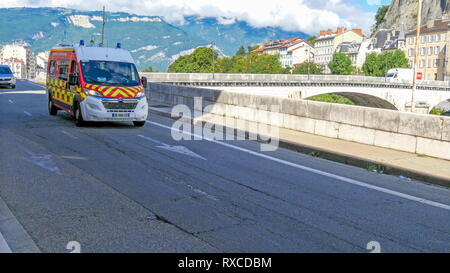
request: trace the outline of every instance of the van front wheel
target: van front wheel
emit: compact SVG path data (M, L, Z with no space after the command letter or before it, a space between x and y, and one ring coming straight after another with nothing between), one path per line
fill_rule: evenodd
M82 114L79 104L77 104L75 110L75 124L77 127L81 127L83 126L85 122L82 116Z

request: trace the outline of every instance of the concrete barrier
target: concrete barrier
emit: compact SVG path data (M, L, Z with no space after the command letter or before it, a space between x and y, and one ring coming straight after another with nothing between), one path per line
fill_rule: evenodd
M323 136L415 153L450 160L450 117L428 115L398 112L398 111L328 103L302 100L296 100L274 97L234 93L216 90L174 85L155 83L149 83L147 94L151 103L172 106L179 104L187 105L190 109L194 110L194 97L201 97L202 107L212 106L211 114L234 117L249 121L262 123Z

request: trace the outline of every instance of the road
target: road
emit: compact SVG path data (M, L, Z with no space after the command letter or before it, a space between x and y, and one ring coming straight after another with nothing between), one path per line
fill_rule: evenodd
M65 247L70 240L80 242L82 252L367 252L367 244L374 241L380 244L382 252L450 252L450 189L380 174L282 149L272 152L260 152L260 143L249 141L218 142L203 140L177 142L170 136L173 120L154 115L144 128L136 128L126 123L111 123L91 124L83 128L77 128L69 115L61 112L55 117L47 115L45 94L40 86L19 79L16 90L0 88L0 196L42 252L68 252Z

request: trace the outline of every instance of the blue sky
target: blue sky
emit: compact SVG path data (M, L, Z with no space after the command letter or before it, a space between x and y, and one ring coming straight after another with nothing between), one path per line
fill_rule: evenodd
M100 10L104 4L108 11L133 13L138 15L161 16L167 21L174 24L183 24L185 16L197 15L203 17L215 17L225 24L237 20L245 21L255 27L279 27L288 31L299 31L315 36L320 30L339 27L356 28L362 28L367 36L373 24L376 10L383 5L389 4L391 0L258 0L132 0L7 0L0 0L0 8L19 7L61 7L84 10Z
M367 11L374 12L376 12L379 7L385 5L389 5L391 1L389 0L370 1L364 0L356 0L357 4L363 9ZM368 4L370 3L376 3L374 4Z

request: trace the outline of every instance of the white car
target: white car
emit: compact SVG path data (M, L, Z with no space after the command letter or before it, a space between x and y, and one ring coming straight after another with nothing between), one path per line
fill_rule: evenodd
M5 65L0 65L0 86L7 86L11 88L15 88L16 86L16 78L13 73L9 66Z

